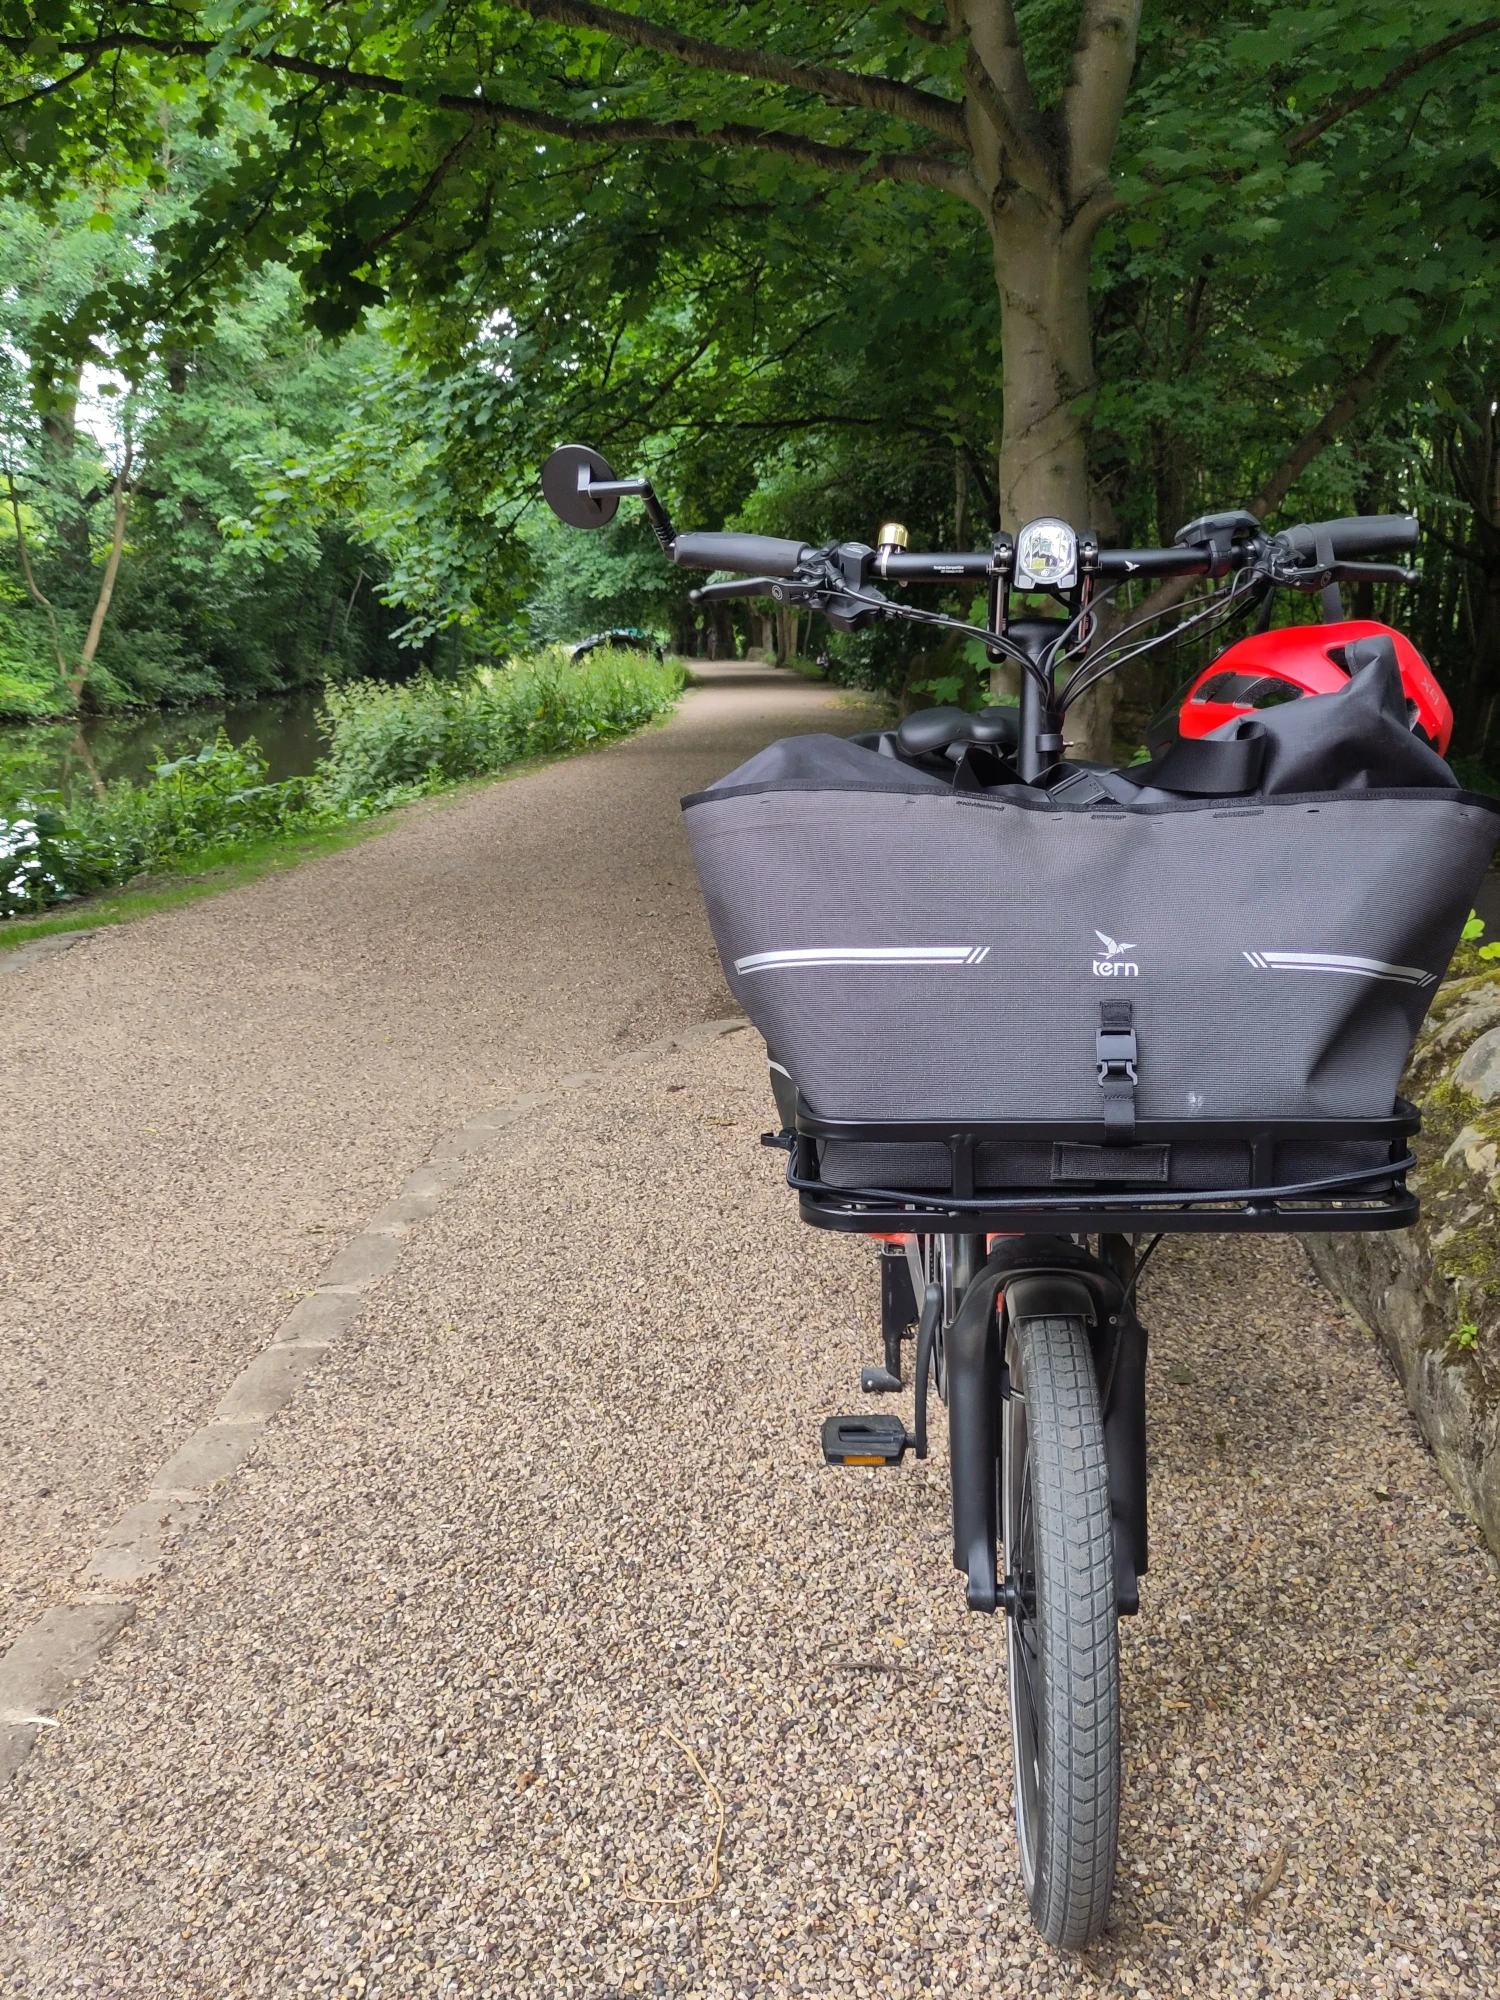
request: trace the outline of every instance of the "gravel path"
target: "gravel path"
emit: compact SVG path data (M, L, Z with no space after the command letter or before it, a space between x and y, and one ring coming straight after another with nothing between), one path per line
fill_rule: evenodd
M1332 1311L1290 1245L1168 1244L1152 1274L1155 1569L1124 1640L1128 1771L1121 1882L1110 1937L1085 1961L1063 1962L1035 1944L1013 1876L999 1626L968 1617L948 1558L943 1456L894 1474L828 1472L816 1460L816 1424L849 1393L875 1338L870 1250L802 1230L755 1135L765 1120L760 1048L747 1032L541 1112L475 1171L368 1304L348 1347L299 1396L96 1676L0 1803L0 1885L15 1994L331 1995L912 1994L1493 1994L1497 1977L1497 1586L1365 1339ZM693 1904L719 1815L670 1730L695 1753L726 1808L718 1892Z
M1142 1307L1153 1334L1153 1570L1124 1638L1127 1780L1121 1875L1110 1933L1086 1959L1064 1960L1036 1944L1014 1876L1000 1624L967 1616L949 1557L945 1454L894 1473L825 1470L816 1451L821 1416L857 1404L857 1366L875 1355L875 1282L868 1246L804 1230L757 1135L768 1119L762 1049L745 1032L608 1075L515 1124L417 1234L323 1370L310 1378L165 1576L138 1589L138 1616L0 1799L0 1992L9 1995L359 1996L876 1995L1492 1995L1500 1981L1500 1598L1491 1564L1451 1503L1371 1343L1329 1304L1293 1243L1177 1239L1156 1255ZM455 1061L409 1124L470 1111ZM401 1152L372 1112L345 1128L345 1151ZM323 1161L358 1204L367 1165L353 1158ZM215 1354L216 1385L240 1359L238 1331ZM440 1019L460 1019L464 995L433 995ZM616 1012L593 1027L595 1058L615 1036ZM724 1002L694 958L702 1006Z
M0 1070L0 1652L44 1604L65 1594L100 1535L327 1261L435 1141L485 1102L549 1082L691 1021L730 1013L681 830L678 799L782 733L860 724L838 696L788 673L702 664L708 683L667 727L453 801L415 810L379 839L188 908L104 932L14 973L4 988L9 1023Z

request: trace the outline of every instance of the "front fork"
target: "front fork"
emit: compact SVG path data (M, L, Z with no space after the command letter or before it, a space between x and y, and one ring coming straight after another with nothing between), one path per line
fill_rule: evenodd
M985 1238L959 1238L968 1260L969 1281L951 1287L958 1302L944 1334L949 1420L954 1563L968 1575L967 1602L970 1610L993 1614L1001 1598L998 1569L1002 1364L1000 1293L1008 1274L984 1263ZM1103 1247L1115 1254L1090 1263L1107 1285L1092 1287L1077 1270L1033 1271L1015 1276L1011 1289L1029 1312L1087 1313L1100 1392L1113 1525L1118 1609L1127 1616L1139 1610L1137 1579L1147 1568L1147 1474L1145 1414L1146 1332L1118 1294L1129 1273L1120 1266L1130 1247L1118 1238ZM965 1264L946 1257L958 1279ZM1104 1311L1112 1291L1118 1311Z
M994 1613L998 1600L997 1549L998 1540L1000 1353L996 1304L1002 1276L984 1265L985 1237L964 1237L947 1240L963 1252L944 1258L945 1269L954 1275L944 1294L957 1300L944 1336L949 1419L954 1564L968 1575L967 1604L975 1612Z

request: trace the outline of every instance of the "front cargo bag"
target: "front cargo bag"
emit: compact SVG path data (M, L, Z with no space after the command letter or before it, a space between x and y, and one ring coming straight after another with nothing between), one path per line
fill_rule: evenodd
M1467 917L1500 831L1500 804L1446 785L1066 806L1025 785L958 793L942 779L840 738L813 734L778 742L684 805L687 832L730 988L817 1115L840 1120L1100 1121L1105 1118L1098 1061L1104 1001L1126 1001L1136 1048L1133 1117L1204 1122L1204 1136L1153 1153L1145 1177L1183 1190L1239 1187L1250 1177L1247 1145L1210 1127L1228 1119L1389 1117L1412 1042ZM835 1185L931 1188L948 1184L949 1158L943 1145L829 1143L822 1148L820 1174ZM1386 1145L1311 1138L1278 1148L1278 1183L1389 1163ZM978 1187L1037 1187L1059 1178L1059 1148L1043 1143L980 1146ZM1095 1179L1127 1177L1107 1159Z

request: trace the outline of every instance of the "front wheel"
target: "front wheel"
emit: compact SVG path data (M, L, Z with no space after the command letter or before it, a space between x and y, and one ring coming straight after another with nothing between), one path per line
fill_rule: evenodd
M1002 1527L1006 1572L1009 1684L1017 1832L1023 1880L1036 1928L1054 1946L1079 1950L1097 1939L1105 1923L1115 1866L1120 1800L1118 1634L1110 1500L1097 1384L1084 1322L1074 1317L1037 1317L1013 1323L1007 1337L1008 1396L1002 1418Z

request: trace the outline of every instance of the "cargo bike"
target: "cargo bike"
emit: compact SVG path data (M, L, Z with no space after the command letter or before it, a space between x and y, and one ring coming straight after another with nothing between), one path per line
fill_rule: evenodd
M1144 1264L1167 1232L1375 1231L1409 1226L1418 1206L1406 1183L1419 1114L1396 1093L1404 1062L1500 835L1500 803L1463 791L1444 759L1452 715L1419 653L1391 627L1343 617L1342 582L1411 582L1416 572L1380 558L1416 547L1414 519L1368 515L1269 534L1246 512L1194 520L1164 549L1114 550L1060 519L1033 520L979 552L916 554L893 524L870 546L677 531L646 479L620 479L592 448L562 446L543 469L544 496L565 523L602 527L625 494L641 498L666 556L685 567L732 573L694 593L697 602L756 595L820 611L840 630L895 616L966 633L1019 673L1018 704L922 710L889 731L786 738L684 803L687 832L728 983L766 1040L789 1182L810 1225L879 1238L884 1358L862 1380L874 1395L903 1388L903 1345L912 1340L914 1415L833 1415L821 1440L830 1464L892 1465L927 1452L930 1391L946 1403L954 1552L973 1612L1005 1614L1019 1867L1036 1929L1056 1947L1083 1948L1104 1928L1115 1868L1120 1799L1118 1617L1136 1613L1147 1565L1146 1333L1135 1309ZM1068 756L1067 714L1100 678L1158 643L1207 634L1248 613L1255 628L1215 657L1150 731L1148 760L1118 770ZM1115 605L1130 582L1205 578L1207 591L1163 621ZM903 583L988 592L984 627L888 596ZM1322 593L1321 622L1270 629L1281 591Z

